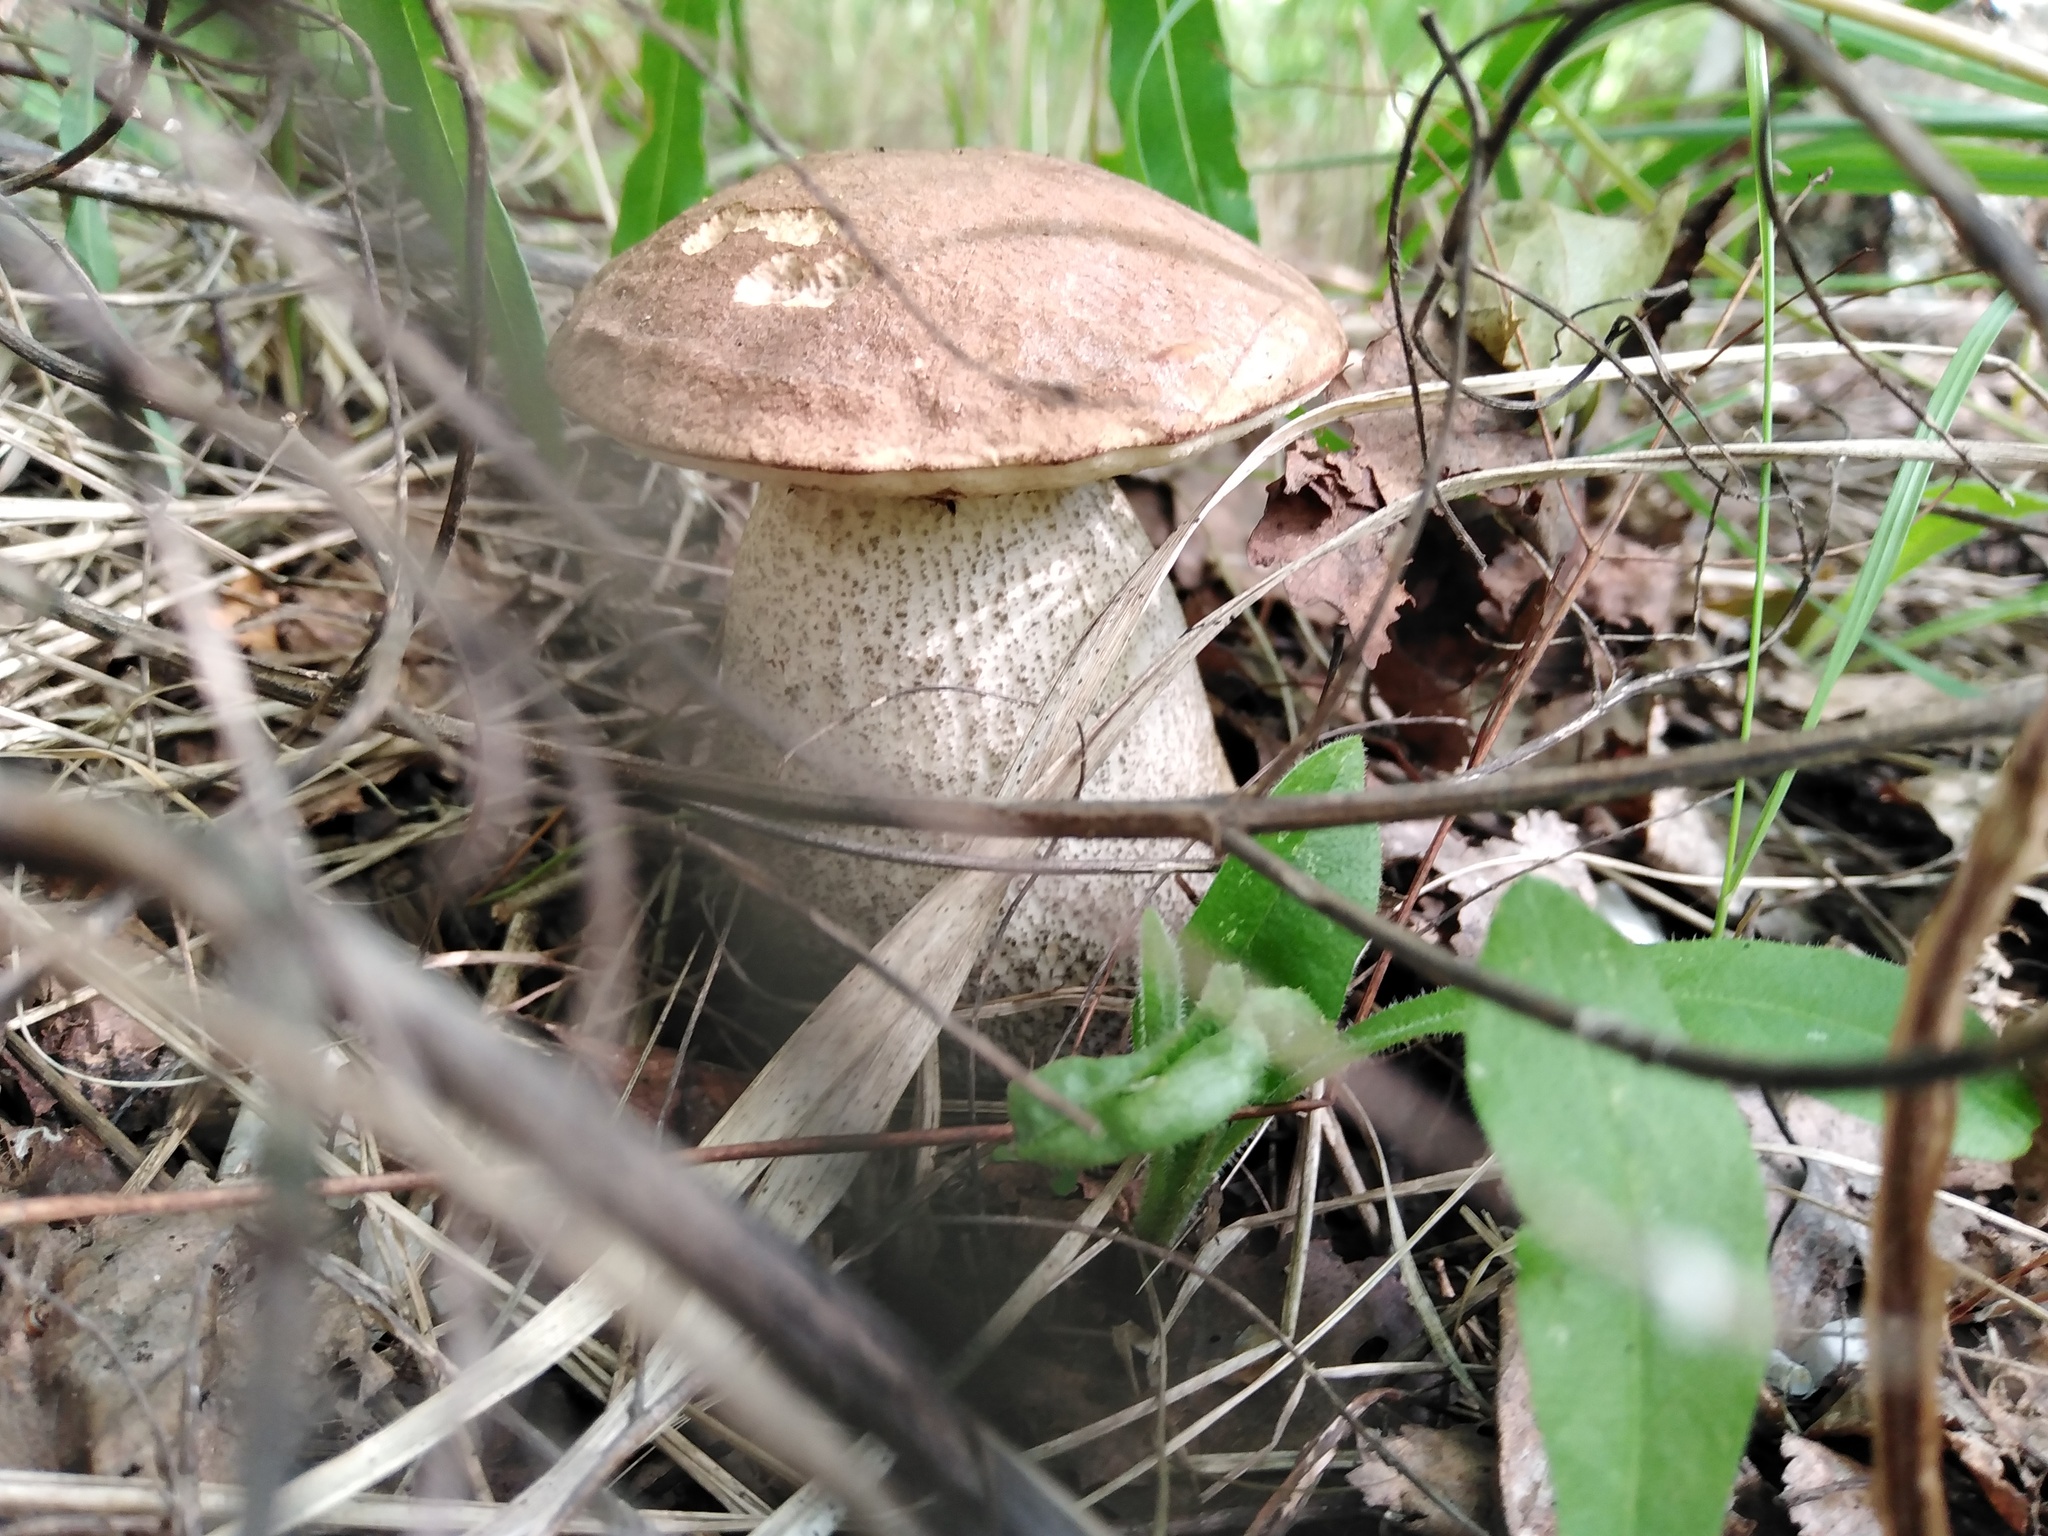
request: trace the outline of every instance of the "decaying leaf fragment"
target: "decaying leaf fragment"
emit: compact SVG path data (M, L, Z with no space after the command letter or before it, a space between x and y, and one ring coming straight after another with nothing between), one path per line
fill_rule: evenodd
M1385 505L1367 448L1357 446L1337 451L1299 442L1286 452L1282 476L1269 487L1266 511L1247 542L1247 558L1255 568L1270 569L1291 561L1336 537ZM1313 621L1342 623L1356 635L1367 621L1381 589L1391 577L1387 557L1387 534L1360 540L1315 561L1286 582L1288 598ZM1367 665L1377 662L1389 646L1388 631L1411 597L1397 581L1381 606L1373 634L1361 637Z
M1486 211L1474 259L1565 314L1590 335L1603 338L1615 319L1636 309L1642 297L1664 271L1687 202L1686 189L1680 184L1667 190L1648 219L1593 216L1532 199L1505 201ZM1594 355L1591 346L1548 314L1489 279L1473 277L1467 322L1473 339L1505 367L1536 368L1584 363Z

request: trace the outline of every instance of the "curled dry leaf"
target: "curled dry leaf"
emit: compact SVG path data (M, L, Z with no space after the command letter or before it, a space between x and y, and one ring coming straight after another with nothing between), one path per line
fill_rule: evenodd
M1869 1468L1805 1437L1787 1434L1780 1443L1786 1462L1782 1499L1800 1536L1881 1536L1880 1526L1869 1497Z
M1265 514L1250 535L1246 554L1254 569L1269 570L1316 549L1385 505L1364 447L1334 451L1297 442L1286 453L1282 477L1269 487ZM1313 622L1341 622L1356 635L1362 630L1383 587L1392 577L1387 558L1388 536L1383 534L1355 542L1317 560L1286 582L1287 597ZM1376 663L1389 647L1388 631L1410 599L1406 588L1395 581L1371 634L1362 636L1366 665Z
M1265 515L1250 535L1246 554L1254 569L1269 570L1314 549L1371 514L1421 489L1426 456L1410 410L1379 411L1349 424L1356 443L1340 448L1297 442L1286 455L1281 477L1269 485ZM1287 583L1288 597L1314 620L1341 619L1356 635L1391 574L1386 561L1391 534L1359 542L1314 563ZM1440 456L1439 477L1543 459L1548 451L1541 437L1530 433L1520 416L1462 403ZM1399 387L1408 382L1398 335L1389 330L1366 347L1346 382L1360 391ZM1362 637L1367 665L1378 662L1389 650L1389 631L1412 595L1398 582L1383 607L1374 634ZM1504 509L1521 506L1526 495L1511 487L1481 499ZM1438 409L1426 410L1431 432L1438 430Z
M1389 1450L1438 1493L1483 1524L1489 1524L1494 1507L1495 1458L1493 1445L1474 1429L1461 1426L1441 1428L1412 1425L1395 1430L1383 1437ZM1420 1536L1450 1536L1462 1529L1407 1478L1377 1457L1366 1455L1346 1477L1370 1509L1387 1512L1401 1522L1400 1528Z

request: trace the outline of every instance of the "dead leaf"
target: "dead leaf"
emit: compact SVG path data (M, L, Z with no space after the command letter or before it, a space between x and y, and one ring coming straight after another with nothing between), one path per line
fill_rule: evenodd
M1582 331L1603 339L1614 320L1636 309L1642 296L1664 271L1688 199L1685 187L1676 184L1665 193L1648 219L1588 215L1540 200L1507 200L1484 212L1484 231L1473 254L1479 261L1572 319ZM1474 278L1466 317L1474 340L1505 367L1534 368L1582 363L1595 355L1590 345L1543 311L1487 278Z
M1433 1491L1483 1525L1489 1522L1494 1506L1495 1458L1493 1445L1475 1429L1461 1426L1444 1428L1410 1425L1383 1435L1385 1447ZM1423 1536L1448 1536L1464 1529L1416 1487L1416 1483L1374 1455L1362 1452L1360 1464L1347 1475L1347 1481L1361 1493L1368 1508L1389 1513L1402 1521L1402 1529Z
M1969 1472L1998 1516L2015 1532L2027 1532L2031 1526L2029 1499L2007 1477L2004 1458L1992 1442L1981 1434L1951 1430L1946 1437L1949 1448Z
M1644 827L1643 862L1651 867L1675 873L1720 880L1725 869L1727 839L1725 825L1695 800L1694 792L1678 786L1666 786L1651 792L1649 818Z
M1616 531L1606 538L1600 557L1581 588L1579 603L1598 623L1610 629L1656 634L1670 631L1680 589L1682 571L1674 553L1660 551Z
M1495 1404L1501 1511L1507 1536L1557 1536L1558 1525L1546 1451L1534 1415L1527 1359L1520 1340L1512 1288L1501 1293L1501 1342Z
M26 1165L10 1193L23 1197L93 1193L120 1189L123 1176L104 1147L85 1130L73 1128L59 1133L32 1126L14 1137L14 1149Z
M1271 570L1315 550L1385 506L1364 447L1334 451L1299 442L1286 452L1282 477L1269 487L1265 513L1247 541L1247 559L1256 570ZM1287 597L1314 623L1342 622L1357 638L1390 576L1386 534L1360 540L1320 558L1286 581ZM1382 607L1372 634L1361 637L1368 667L1385 655L1391 627L1410 596L1397 582Z
M1465 899L1459 910L1459 930L1451 942L1456 951L1471 957L1482 950L1492 917L1511 882L1525 874L1548 880L1573 892L1590 906L1596 906L1598 897L1589 868L1577 855L1580 844L1578 828L1554 811L1536 810L1515 818L1509 839L1491 838L1462 854L1467 871L1450 876L1449 888ZM1457 870L1448 842L1438 861L1439 871Z
M1881 1527L1868 1497L1869 1468L1805 1437L1787 1434L1780 1442L1786 1461L1782 1499L1801 1536L1881 1536Z
M1967 848L1986 803L1999 776L1993 772L1944 767L1884 786L1888 798L1896 796L1919 804L1935 822L1937 828L1959 852Z
M236 1478L247 1430L245 1389L249 1371L287 1369L317 1381L336 1363L363 1356L369 1345L355 1306L322 1283L312 1289L310 1333L291 1361L257 1361L252 1356L255 1298L249 1263L234 1229L213 1212L187 1215L105 1218L92 1222L55 1287L71 1307L94 1323L98 1335L55 1316L38 1350L38 1374L48 1401L64 1405L57 1427L58 1455L65 1468L114 1476L167 1475L176 1469L161 1467L152 1421L178 1457L203 1479L226 1481ZM201 1393L181 1444L177 1432L188 1362L198 1371ZM174 1188L206 1187L210 1182L197 1164L187 1164Z
M89 1076L117 1083L141 1083L163 1075L169 1057L160 1037L123 1010L103 998L95 997L54 1017L38 1028L33 1042L54 1060ZM99 1109L110 1112L128 1090L75 1078L79 1090Z

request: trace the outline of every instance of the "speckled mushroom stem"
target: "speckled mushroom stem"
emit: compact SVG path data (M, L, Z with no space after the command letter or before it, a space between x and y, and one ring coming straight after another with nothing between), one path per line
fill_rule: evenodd
M1112 597L1151 552L1143 531L1115 483L1102 481L1074 488L969 498L874 496L833 489L763 485L735 560L725 622L722 678L763 706L800 748L792 758L754 743L729 747L727 760L794 781L819 780L804 758L839 777L912 793L983 794L995 791L1034 718ZM1172 881L1120 875L1040 878L1023 892L986 979L991 994L1040 991L1087 981L1148 898L1185 905ZM1200 679L1191 663L1178 674L1126 736L1085 772L1085 797L1195 795L1232 788ZM880 937L945 871L786 847L772 857L810 903L835 915L870 940ZM1171 593L1157 594L1102 705L1184 633ZM1063 847L1066 858L1142 859L1129 845Z

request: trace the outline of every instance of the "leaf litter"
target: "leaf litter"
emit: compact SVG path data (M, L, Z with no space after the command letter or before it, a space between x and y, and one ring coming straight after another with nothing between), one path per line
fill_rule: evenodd
M624 751L683 741L701 707L659 662L659 648L628 643L629 666L615 666L624 608L635 605L697 647L716 627L718 569L730 555L731 491L591 450L591 484L626 509L627 539L646 570L687 571L650 589L602 587L578 563L549 508L520 500L508 482L478 511L450 567L512 629L544 640L543 665ZM1334 721L1374 740L1374 770L1390 779L1461 763L1475 743L1473 721L1498 698L1503 676L1549 594L1572 579L1586 508L1517 487L1458 508L1455 528L1436 517L1425 534L1424 559L1402 577L1375 633L1361 642L1375 670L1371 688L1340 703ZM246 1363L248 1238L214 1218L124 1218L15 1240L15 1262L38 1283L104 1323L134 1364L173 1374L194 1367L210 1402L175 1446L193 1469L230 1481L231 1410ZM418 744L387 739L366 759L299 792L308 830L334 868L388 847L350 874L343 888L429 954L572 954L578 916L565 883L532 907L540 916L526 942L505 942L510 916L483 903L448 899L436 888L436 844L402 841L455 802L454 782ZM1453 1321L1469 1365L1501 1369L1497 1419L1478 1426L1437 1371L1430 1373L1426 1334L1405 1289L1382 1284L1328 1337L1317 1358L1335 1370L1418 1366L1371 1417L1412 1458L1480 1512L1495 1478L1496 1442L1509 1530L1543 1530L1529 1489L1533 1422L1510 1388L1518 1357L1483 1301ZM1466 819L1452 829L1431 877L1451 877L1417 912L1465 948L1477 949L1507 879L1523 871L1566 885L1584 901L1602 872L1588 854L1649 873L1717 877L1726 837L1714 809L1666 792L1608 822L1581 813ZM1568 720L1633 671L1700 661L1734 632L1705 604L1705 629L1692 634L1690 570L1699 554L1731 562L1666 505L1661 519L1634 518L1610 536L1578 597L1612 654L1581 640L1561 641L1510 706L1505 742L1536 736L1539 710ZM1021 1440L1081 1428L1147 1397L1146 1356L1134 1346L1120 1358L1107 1340L1151 1340L1135 1264L1076 1279L1031 1323L975 1391L1008 1404ZM148 1467L155 1454L123 1421L123 1390L107 1362L95 1362L89 1340L9 1291L5 1348L0 1348L0 1435L24 1447L16 1466ZM872 1178L821 1240L912 1315L925 1300L943 1342L971 1330L994 1282L965 1286L960 1277L1029 1263L1043 1246L963 1236L976 1230L902 1214L915 1183L899 1169ZM1358 547L1318 564L1265 617L1280 676L1238 636L1206 658L1210 680L1231 677L1241 774L1263 765L1287 738L1278 691L1312 703L1336 621L1354 630L1388 579L1385 545ZM202 769L220 754L203 715L188 729L167 714L132 725L123 691L165 680L110 647L75 647L110 685L87 711L76 704L95 686L58 669L24 667L7 699L50 725L96 732L108 751L45 732L15 741L14 755L55 761L104 792L151 799L164 791L111 749L137 751L156 772ZM1406 408L1358 419L1346 445L1296 445L1266 495L1266 514L1248 546L1257 569L1281 562L1418 488L1425 457ZM304 668L337 669L356 654L381 610L365 561L317 551L294 556L274 583L229 563L216 572L217 615L250 659ZM664 948L649 964L639 1025L650 1027L672 983L682 982L667 1033L644 1055L622 1051L595 1064L633 1110L651 1114L676 1070L676 1047L700 988L708 995L682 1068L683 1122L690 1130L712 1119L760 1060L730 993L713 993L705 960ZM328 1378L329 1449L364 1431L426 1378L384 1319L330 1287L313 1292L320 1324L306 1362ZM1868 1204L1852 1175L1813 1164L1771 1251L1789 1290L1843 1312L1855 1291L1862 1225L1819 1209ZM1227 1501L1273 1477L1324 1418L1273 1391L1227 1416L1185 1452L1193 1481ZM24 1130L19 1193L65 1193L118 1188L125 1175L32 1074L21 1071L3 1109ZM2001 1402L1951 1432L1959 1464L2007 1520L2040 1466L2010 1428L2037 1422L2039 1385L2014 1366L1984 1366L1977 1386ZM93 998L34 1026L36 1040L65 1066L116 1081L147 1079L174 1054L143 1021ZM1386 1218L1372 1203L1329 1211L1300 1251L1301 1316L1306 1325L1329 1312L1387 1256ZM1274 1235L1304 1162L1299 1133L1277 1125L1252 1150L1202 1219L1204 1230ZM1460 408L1444 456L1444 471L1529 463L1564 451L1527 414ZM992 1213L1074 1219L1081 1205L1030 1175L960 1171L932 1217L965 1222ZM1759 930L1808 921L1803 937L1858 936L1838 887L1788 852L1772 854L1758 869L1790 888L1759 917ZM1862 1464L1817 1440L1788 1436L1770 1473L1800 1530L1847 1487ZM1228 1360L1260 1331L1205 1289L1175 1325L1163 1377L1169 1382ZM307 416L327 431L375 443L373 400L314 336ZM555 1038L562 979L501 958L460 969L482 987L506 969L515 983L504 1013L539 1049ZM528 818L500 850L513 865L466 896L493 895L519 882L545 883L573 863L574 832ZM1447 1315L1470 1284L1483 1284L1489 1240L1454 1221L1418 1257ZM1218 1272L1272 1316L1287 1303L1291 1249L1248 1237ZM365 1218L352 1242L404 1310L406 1277L424 1274L417 1233L394 1239L388 1215ZM277 310L234 310L220 362L274 371L294 345ZM416 637L401 680L402 698L434 710L459 691L461 667L445 637ZM1710 680L1672 689L1678 703L1654 737L1701 740L1732 729L1733 694ZM75 494L104 457L91 442L49 440L60 468L28 470L17 490L74 509L90 505ZM650 881L666 920L695 911L715 937L721 892L698 874L654 854ZM1983 1301L1958 1336L2041 1366L2038 1330L2024 1310ZM1985 1273L2008 1276L2022 1295L2037 1283L2023 1238L1995 1239L1958 1220L1950 1247ZM1873 856L1868 826L1806 823L1798 831L1823 858L1859 877L1897 877ZM2024 627L1941 653L1971 673L2039 666L2039 635ZM649 1458L624 1486L655 1507L707 1501L675 1455ZM1148 1420L1102 1435L1082 1457L1088 1478L1106 1480L1153 1451ZM159 1128L167 1098L81 1083L81 1092L144 1140ZM1348 1517L1367 1507L1429 1520L1411 1491L1355 1461ZM1796 1100L1786 1109L1796 1140L1845 1155L1869 1155L1841 1123ZM787 1492L767 1463L709 1429L701 1433L748 1493ZM1656 276L1646 252L1625 272L1553 296L1566 310L1632 293ZM1174 573L1192 610L1227 580L1235 547ZM320 519L290 515L237 534L238 554L282 549ZM76 560L53 573L112 600L131 570L115 561ZM1981 772L1959 753L1897 783L1905 800L1939 800L1942 776ZM1900 697L1898 677L1852 679L1833 708L1881 710ZM51 1391L53 1381L82 1404L78 1421L31 1421L19 1393ZM1397 346L1369 346L1354 375L1362 388L1404 382ZM565 1395L604 1388L587 1360L573 1387L554 1381L560 1428L572 1435L591 1404ZM1186 1395L1170 1406L1175 1432L1228 1397L1245 1373ZM572 173L542 174L536 206L574 206L586 194ZM285 481L238 465L230 484L200 486L228 515L253 482ZM1801 709L1798 665L1773 667L1766 709ZM1406 1064L1449 1098L1456 1059L1417 1050ZM1414 875L1435 825L1401 839L1387 828L1388 855ZM1333 1149L1319 1166L1312 1196L1356 1193ZM246 282L275 274L258 241L232 252L231 269ZM1872 898L1909 928L1913 886L1874 886ZM200 253L183 249L144 272L178 287ZM1355 1129L1343 1134L1361 1186L1378 1183L1369 1148ZM526 1257L476 1240L470 1251L518 1279ZM230 1117L216 1111L193 1138L212 1154L225 1150ZM521 229L572 247L578 225L540 218ZM1524 277L1541 268L1518 257L1496 222L1494 258ZM411 483L413 518L430 525L431 479ZM112 228L129 246L142 247L147 226L118 213ZM1997 1169L1964 1186L1996 1205L2004 1199ZM173 1188L204 1178L201 1160L172 1159ZM215 812L228 800L193 778L172 778ZM508 1493L514 1459L501 1450L483 1470ZM1835 542L1853 549L1862 511L1850 506ZM939 1099L934 1116L982 1114L975 1102ZM1613 749L1586 732L1568 748L1594 758ZM2011 944L2024 968L2038 965L2038 936ZM411 1214L454 1231L447 1202ZM1389 1174L1399 1181L1415 1154L1389 1146ZM1696 911L1700 887L1654 887ZM143 1383L171 1425L162 1373ZM1410 1225L1428 1213L1418 1194L1402 1201ZM1811 384L1806 393L1835 400L1844 392ZM1928 591L1904 593L1900 604L1929 602Z

